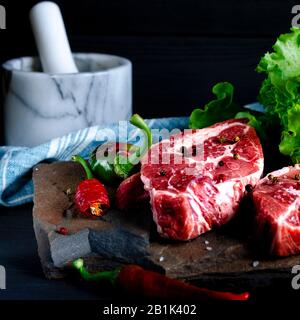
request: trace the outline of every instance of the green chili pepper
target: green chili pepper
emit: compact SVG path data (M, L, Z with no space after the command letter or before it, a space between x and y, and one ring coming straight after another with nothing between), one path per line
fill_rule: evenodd
M151 130L142 118L135 113L130 120L130 123L143 131L145 135L145 142L143 146L139 148L131 144L117 143L108 143L100 146L95 149L90 156L90 163L92 170L97 177L99 179L111 184L126 178L133 174L138 169L137 165L140 159L152 144L152 137Z
M117 155L114 161L114 169L116 174L120 177L124 179L130 176L134 171L134 167L136 166L140 159L146 152L152 144L152 137L151 130L142 118L138 114L134 114L130 120L130 123L143 131L145 135L145 142L141 149L125 156L121 153Z
M114 169L114 159L120 150L126 150L128 153L132 146L133 145L122 143L106 143L106 144L99 146L91 153L90 158L90 165L93 172L98 179L106 183L110 184L114 184L120 181L120 177L116 173Z

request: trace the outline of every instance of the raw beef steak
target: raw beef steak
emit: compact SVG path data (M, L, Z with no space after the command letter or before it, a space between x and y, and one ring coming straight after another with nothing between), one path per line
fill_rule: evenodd
M141 176L145 189L149 191L154 220L157 225L157 229L161 236L177 240L190 240L215 227L223 225L233 217L237 210L240 201L244 194L246 185L250 184L254 186L260 178L263 170L263 158L262 147L254 129L246 124L246 120L228 120L200 130L186 130L185 132L176 134L152 146L148 153L142 158Z
M294 167L287 167L273 172L260 180L253 192L252 195L256 211L256 231L259 239L266 243L268 249L271 254L281 256L285 256L293 254L300 253L300 166L299 164Z

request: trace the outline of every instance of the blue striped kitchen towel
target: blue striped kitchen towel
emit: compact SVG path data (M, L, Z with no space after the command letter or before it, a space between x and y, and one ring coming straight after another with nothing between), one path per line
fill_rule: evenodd
M100 126L90 127L50 141L42 145L33 148L4 146L0 148L0 205L9 206L16 206L32 201L33 197L32 168L36 165L42 162L49 162L66 160L70 160L73 154L79 154L85 157L99 144L109 141L113 131L116 137L128 137L130 141L134 141L134 135L138 132L129 122L124 122L121 127L120 124L113 124L107 127ZM154 129L166 129L170 130L177 128L181 130L188 127L188 118L182 117L180 118L166 118L147 120L148 125ZM125 134L120 132L120 130L126 130Z

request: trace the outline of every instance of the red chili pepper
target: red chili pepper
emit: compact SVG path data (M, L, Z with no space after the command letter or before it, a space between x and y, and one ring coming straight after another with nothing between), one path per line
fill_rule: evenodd
M92 173L86 161L82 157L78 156L73 156L72 159L82 165L86 171L87 179L79 183L76 190L75 197L75 202L76 206L80 213L87 217L98 217L104 215L106 211L110 206L110 202L107 190L105 189L104 185L94 178Z
M84 266L82 259L78 259L72 263L74 267L79 270L83 278L88 281L101 280L105 279L111 281L112 283L130 294L138 295L142 295L146 298L156 299L173 300L199 301L216 300L248 300L251 295L247 292L239 293L239 294L228 292L217 291L204 288L200 288L178 280L169 278L161 274L151 271L145 270L139 266L135 265L127 265L112 271L107 271L90 274Z
M61 227L57 230L57 234L58 233L62 235L67 235L68 233L68 232L67 228L63 227Z
M124 211L128 211L142 208L149 204L150 200L149 192L145 191L143 183L140 177L140 173L136 173L121 182L117 190L115 195L115 199L116 205L118 209Z

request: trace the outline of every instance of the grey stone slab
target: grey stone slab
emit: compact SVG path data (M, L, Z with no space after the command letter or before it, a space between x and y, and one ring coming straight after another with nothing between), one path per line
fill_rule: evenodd
M86 256L92 252L89 239L89 229L85 229L68 236L61 235L57 233L52 232L49 236L51 257L55 267L61 268L78 258Z

